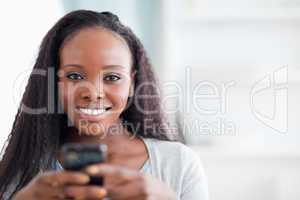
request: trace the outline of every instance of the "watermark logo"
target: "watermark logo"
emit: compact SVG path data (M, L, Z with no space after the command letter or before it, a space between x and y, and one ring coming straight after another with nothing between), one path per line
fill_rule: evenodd
M285 66L278 69L267 75L260 80L255 83L252 88L250 94L250 107L252 112L256 119L257 119L265 125L280 133L287 133L288 129L288 68L289 67ZM265 106L259 106L259 98L265 94L269 94L270 98L269 106L263 105ZM271 106L271 109L267 110L266 108Z

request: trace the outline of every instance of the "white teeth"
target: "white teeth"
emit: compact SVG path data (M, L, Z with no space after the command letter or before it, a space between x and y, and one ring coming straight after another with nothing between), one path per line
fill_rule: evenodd
M103 109L91 109L83 108L79 108L79 111L85 114L92 115L98 115L102 114L107 110Z

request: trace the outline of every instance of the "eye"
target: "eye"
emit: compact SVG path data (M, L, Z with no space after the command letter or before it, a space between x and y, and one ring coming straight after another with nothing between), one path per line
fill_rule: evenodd
M105 76L104 79L106 81L113 81L111 82L117 81L121 79L120 76L112 74Z
M81 73L76 72L71 72L67 74L66 77L72 80L81 80L85 78L80 74Z

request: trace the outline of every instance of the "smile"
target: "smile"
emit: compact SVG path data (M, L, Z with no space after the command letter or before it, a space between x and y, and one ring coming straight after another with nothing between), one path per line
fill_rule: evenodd
M93 109L83 108L79 108L78 110L83 113L88 115L92 115L94 116L103 114L106 110L107 109Z
M112 107L109 107L105 108L92 108L94 109L88 108L76 108L76 110L80 115L83 119L84 118L92 120L96 120L99 116L100 117L108 112L111 108Z

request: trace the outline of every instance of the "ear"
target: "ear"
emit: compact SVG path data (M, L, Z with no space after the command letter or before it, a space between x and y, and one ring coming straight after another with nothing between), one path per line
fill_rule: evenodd
M135 71L131 73L131 84L129 90L129 97L133 97L134 95L134 91L135 81L135 77L136 71Z
M132 83L130 87L129 93L129 97L133 97L134 95L134 84Z

